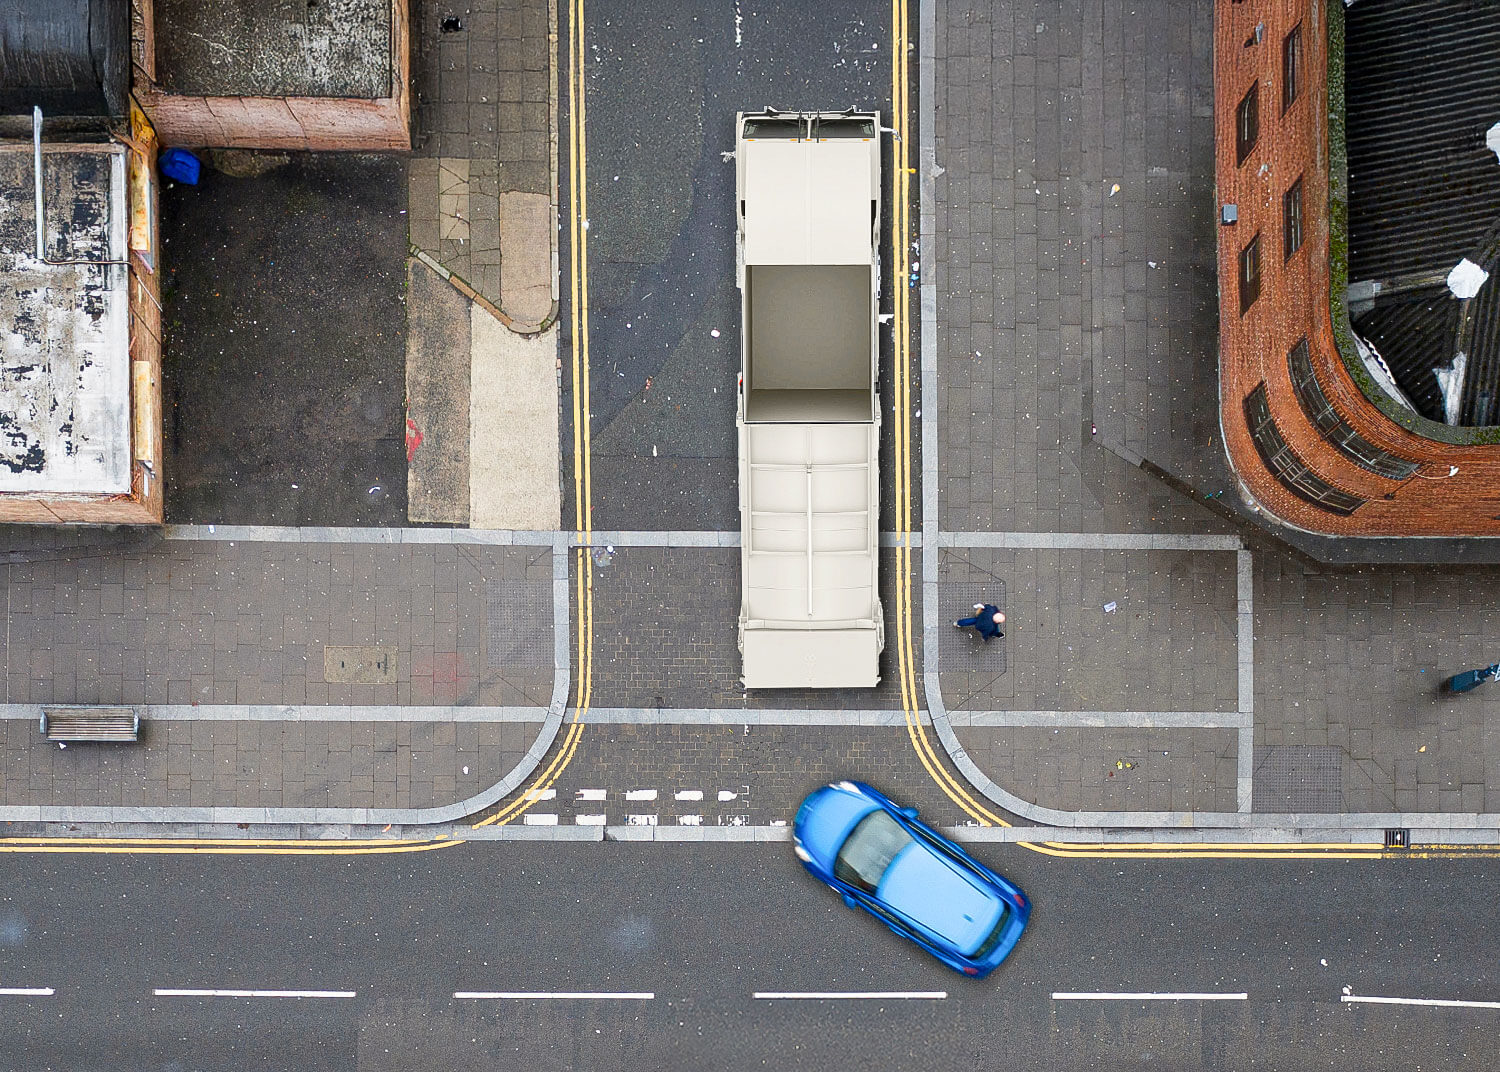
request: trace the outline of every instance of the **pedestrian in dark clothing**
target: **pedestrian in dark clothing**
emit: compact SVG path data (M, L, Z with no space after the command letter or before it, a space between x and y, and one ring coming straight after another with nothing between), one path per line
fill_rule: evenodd
M990 639L1004 637L1001 625L1005 620L1005 615L996 606L989 604L977 604L973 606L976 613L972 616L959 619L954 623L957 628L974 628L986 642Z

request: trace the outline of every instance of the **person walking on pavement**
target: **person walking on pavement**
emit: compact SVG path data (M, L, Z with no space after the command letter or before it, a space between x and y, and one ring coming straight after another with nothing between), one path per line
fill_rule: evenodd
M1007 617L994 604L974 604L975 615L955 620L954 626L958 628L974 628L986 643L991 638L1000 638L1005 635L1001 627Z

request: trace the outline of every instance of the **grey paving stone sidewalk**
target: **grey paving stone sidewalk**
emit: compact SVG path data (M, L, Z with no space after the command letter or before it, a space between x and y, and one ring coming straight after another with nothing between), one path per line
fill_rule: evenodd
M1150 200L1195 159L1184 152L1196 126L1183 122L1193 107L1175 64L1178 46L1211 17L1211 5L1158 0L1129 15L1100 2L979 4L954 1L940 5L937 41L936 209L937 364L939 377L940 523L945 530L1062 531L1226 531L1219 519L1101 447L1095 432L1097 359L1150 344L1153 355L1194 347L1182 360L1213 363L1212 333L1198 329L1202 314L1182 286L1194 263L1183 256L1172 203ZM1126 221L1152 230L1153 252L1125 265L1117 229ZM1145 386L1154 406L1139 416L1152 421L1176 396L1164 361ZM1169 164L1172 178L1146 180Z
M532 315L537 297L544 317L551 300L551 245L550 207L554 196L549 9L547 0L469 0L457 6L420 0L414 6L417 138L410 173L410 241L507 313ZM520 279L511 273L511 262L537 266L543 273L540 279ZM526 296L519 306L509 290L540 287L545 292Z
M1491 594L1500 580L1496 567L1369 567L1353 570L1318 570L1287 554L1262 553L1256 557L1256 753L1275 748L1302 750L1337 749L1337 811L1500 812L1500 692L1487 685L1458 697L1441 693L1441 684L1453 672L1494 663L1497 657ZM1263 794L1263 772L1257 771L1256 792Z
M1238 732L1219 728L1126 729L1120 728L968 728L954 729L970 758L1001 787L1032 803L1066 811L1236 811Z
M553 693L551 549L426 545L163 542L148 549L8 564L1 570L7 616L4 650L5 699L10 704L547 706ZM229 794L210 803L289 806L373 799L372 806L453 802L451 792L496 782L532 743L512 727L408 723L148 721L140 746L56 748L43 742L33 721L5 720L1 804L88 804L119 795L119 803L201 803L213 791Z
M313 722L146 722L139 745L72 744L63 750L42 740L34 721L9 719L0 722L0 742L5 764L0 776L0 804L149 807L416 808L441 806L465 799L500 780L518 764L536 737L541 723Z
M955 630L948 621L938 632L940 681L949 710L1120 711L1235 711L1238 696L1236 555L1231 552L954 549L940 552L939 592L949 595L944 605L954 619L979 600L993 600L1007 613L1006 636L969 654L974 645L972 632Z
M1212 3L1154 0L1126 8L1096 0L1014 0L996 5L945 0L937 5L936 64L936 266L941 525L946 531L1231 532L1220 516L1127 463L1148 456L1205 492L1223 470L1216 418L1217 360L1212 198ZM1235 810L1234 775L1253 774L1253 810L1264 812L1500 812L1500 692L1444 697L1437 690L1448 673L1494 661L1491 594L1500 575L1492 568L1326 570L1244 533L1252 549L1254 770L1231 770L1230 730L956 727L960 742L999 785L1029 800L1066 808ZM1155 583L1139 566L1111 575L1102 562L1068 557L944 551L939 582L951 602L968 586L1005 582L1012 632L988 665L962 666L951 644L939 652L948 704L978 710L1234 710L1236 690L1234 555L1191 555ZM1100 600L1149 607L1140 632L1097 615ZM1026 628L1032 615L1057 632L1033 640ZM1154 760L1126 773L1114 763L1136 753ZM1076 640L1092 650L1075 664L1060 658ZM1047 590L1033 607L1022 597L1039 579Z

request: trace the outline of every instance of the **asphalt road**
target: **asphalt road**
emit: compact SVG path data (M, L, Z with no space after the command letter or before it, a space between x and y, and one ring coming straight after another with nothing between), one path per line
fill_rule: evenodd
M862 0L809 4L788 0L646 3L590 0L585 23L586 156L582 168L588 196L588 324L591 366L593 524L596 529L737 529L734 380L739 368L739 294L734 283L734 162L734 114L769 106L784 109L878 108L889 123L891 90L890 5ZM564 242L561 324L570 330L569 250ZM568 195L568 145L563 141L560 190ZM566 471L572 466L572 428L561 436ZM568 125L567 69L562 70L563 130Z
M1024 885L1037 911L1016 953L981 984L953 974L842 904L797 867L785 845L473 844L411 855L306 857L8 855L0 925L0 1067L35 1069L821 1069L851 1067L883 1069L1480 1069L1500 1067L1499 1009L1343 1003L1340 995L1486 1001L1500 999L1494 911L1500 880L1489 861L1063 861L1016 847L983 846L980 854ZM1053 995L1086 992L1245 994L1244 1000L1077 1000ZM759 992L943 992L944 998L757 999ZM351 997L161 996L156 990L322 991ZM455 992L528 993L526 998L455 998Z

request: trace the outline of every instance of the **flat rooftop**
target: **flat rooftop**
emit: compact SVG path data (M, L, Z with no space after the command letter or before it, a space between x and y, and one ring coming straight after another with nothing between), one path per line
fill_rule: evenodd
M289 96L374 99L392 97L391 0L186 0L154 0L154 34L157 82L166 93L202 96Z
M1486 144L1486 133L1500 118L1500 5L1442 0L1361 0L1346 12L1346 113L1349 186L1349 276L1353 325L1378 351L1416 411L1435 421L1474 426L1500 425L1500 277L1490 279L1466 305L1453 296L1446 283L1448 273L1466 257L1496 274L1500 251L1500 159ZM1359 284L1380 284L1373 302L1356 300ZM1462 375L1438 378L1434 370L1452 371L1457 353L1463 352Z
M0 493L53 494L125 494L131 491L128 274L126 266L79 263L55 264L47 261L95 261L121 259L126 255L124 150L108 144L43 146L44 259L37 259L33 154L31 144L0 144L0 374Z

